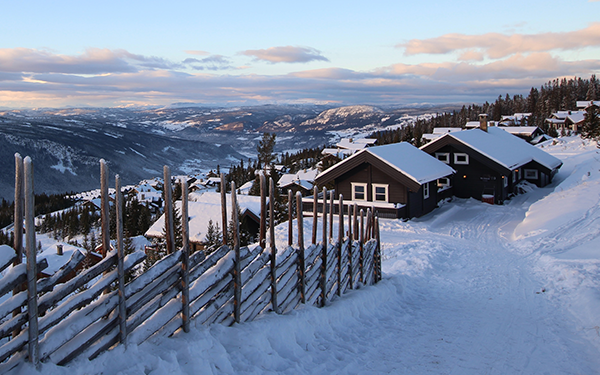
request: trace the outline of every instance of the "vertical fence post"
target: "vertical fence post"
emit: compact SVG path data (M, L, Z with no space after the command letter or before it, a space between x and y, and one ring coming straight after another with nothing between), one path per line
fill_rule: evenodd
M348 207L348 246L348 263L349 285L349 289L354 289L353 284L354 279L353 266L353 234L352 230L353 226L352 213L351 208L353 208L349 202Z
M124 277L124 260L123 237L123 198L121 188L121 180L119 175L115 175L115 201L116 225L117 255L118 261L117 265L118 279L118 291L119 301L118 312L119 316L120 342L125 345L127 345L127 335L126 322L127 318L126 313L126 303L124 291L125 284Z
M183 247L182 250L182 267L181 271L182 285L182 327L184 332L188 333L190 330L190 319L189 280L189 255L190 251L189 240L189 219L188 188L187 178L183 177L180 182L182 195L182 203L181 214Z
M234 318L236 323L240 323L241 301L241 289L240 248L239 225L239 220L237 212L237 202L235 182L231 182L232 217L233 223L233 244L235 253L234 276Z
M300 295L301 299L301 303L306 303L305 287L306 283L305 278L305 262L304 241L303 232L304 234L303 225L302 196L299 190L296 194L297 217L298 237L298 248L299 288Z
M101 217L102 255L105 258L110 250L109 215L109 198L108 175L108 167L106 161L103 159L100 160L101 174Z
M276 276L277 264L277 251L275 241L275 223L274 216L275 218L274 201L274 183L272 178L270 178L269 195L269 208L270 226L269 230L270 238L270 245L271 281L271 302L273 311L277 314L280 313L278 305L277 290L277 280Z
M359 242L359 250L360 254L359 254L360 276L360 282L364 284L364 212L362 208L360 211L360 226L359 233L360 231Z
M39 351L38 340L39 336L38 325L37 280L35 223L34 198L33 166L31 158L28 155L24 160L25 189L24 193L25 201L26 250L27 260L27 277L28 299L28 317L29 321L28 332L28 347L29 361L39 369Z
M225 177L222 172L220 176L221 180L220 186L221 200L222 222L222 244L227 246L227 228L228 224L227 219L226 193Z
M293 204L292 191L288 189L288 246L292 246L293 242Z
M173 216L172 188L171 181L171 177L170 168L166 164L163 168L163 176L164 182L163 186L164 196L164 206L166 242L166 251L168 255L174 252L174 239Z
M22 263L23 251L23 211L24 187L23 174L24 176L23 167L23 157L17 153L15 155L15 184L14 217L14 224L13 228L14 238L14 248L16 255L13 265L15 266ZM17 294L23 290L22 286L16 286L13 290L13 295ZM20 326L13 331L13 338L17 336L21 331ZM13 311L13 317L21 313L21 308L19 307Z
M260 210L261 210L259 234L259 243L262 249L266 248L266 183L266 179L264 173L260 173L259 177L260 181Z
M371 239L372 229L372 212L370 208L368 209L367 210L366 226L365 233L365 242L369 241Z
M375 263L376 265L377 275L376 282L380 281L382 278L382 264L381 243L379 223L379 218L377 214L375 217L375 238L377 242L376 253L377 259L376 257L377 262Z
M317 230L318 212L317 208L318 204L318 190L317 186L314 186L313 191L313 216L312 235L312 239L311 243L316 246L317 240Z
M334 209L334 191L330 191L330 198L329 196L330 201L330 205L329 210L330 210L329 215L329 237L331 241L333 238L333 229Z
M357 218L358 211L358 207L356 203L355 202L353 211L354 217L353 219L354 223L354 231L353 229L354 235L354 240L357 241L359 240L359 236L358 217Z
M325 306L326 302L327 294L327 250L328 246L327 233L327 191L326 187L323 187L323 209L322 232L322 252L321 259L322 257L321 272L321 307Z
M339 220L338 229L337 254L338 260L338 271L337 269L338 282L337 295L340 296L342 292L342 252L343 248L344 228L343 198L343 194L339 194L339 203L338 222Z

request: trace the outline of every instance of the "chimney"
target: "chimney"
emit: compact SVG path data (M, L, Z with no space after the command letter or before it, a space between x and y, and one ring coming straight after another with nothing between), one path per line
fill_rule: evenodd
M486 132L488 131L488 127L487 114L480 114L479 117L480 125L480 129Z
M63 245L59 244L56 245L57 249L57 255L62 256L63 254Z

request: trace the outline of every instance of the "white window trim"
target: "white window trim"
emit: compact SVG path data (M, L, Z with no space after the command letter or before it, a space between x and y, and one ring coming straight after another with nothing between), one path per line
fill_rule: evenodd
M429 186L429 182L428 182L423 185L423 195L424 199L428 199L430 195Z
M512 173L512 180L513 184L517 182L517 174L516 170L513 170Z
M389 202L389 185L387 184L379 184L373 183L372 186L372 198L373 202ZM377 201L376 198L376 188L378 187L382 188L381 187L385 188L385 201Z
M447 188L451 186L451 182L449 177L444 177L437 180L437 186L442 189L443 189ZM441 183L440 180L445 180L448 182L444 183Z
M367 195L367 183L357 183L353 182L351 183L352 195L352 200L367 201L368 196ZM356 194L355 189L356 186L362 186L364 189L364 199L360 199L356 198Z
M440 161L444 163L449 164L450 162L450 154L448 153L435 153L435 157ZM443 157L443 159L441 158L439 157Z
M468 165L469 163L469 155L465 153L454 153L454 164L463 165ZM458 158L460 156L464 156L466 160L464 161L459 161Z
M537 180L539 177L538 170L534 169L525 169L524 171L525 179L533 179Z
M508 180L507 176L502 176L503 182L503 187L508 187Z

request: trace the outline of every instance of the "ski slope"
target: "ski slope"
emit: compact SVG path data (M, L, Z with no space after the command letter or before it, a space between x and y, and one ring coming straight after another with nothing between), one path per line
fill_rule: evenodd
M544 149L563 160L564 165L552 185L542 189L525 186L526 192L497 207L473 200L453 199L424 217L406 222L395 220L381 220L384 280L376 285L348 293L325 308L305 307L286 315L265 314L254 322L228 327L218 325L194 328L190 334L178 333L171 338L156 338L139 346L120 346L92 361L78 360L66 368L44 363L41 371L46 374L280 374L362 374L381 373L406 374L600 374L600 202L600 154L595 145L574 137L561 139L557 144L546 143ZM34 369L23 363L12 374L28 374ZM279 227L277 240L284 240L287 228ZM304 227L310 230L308 219Z

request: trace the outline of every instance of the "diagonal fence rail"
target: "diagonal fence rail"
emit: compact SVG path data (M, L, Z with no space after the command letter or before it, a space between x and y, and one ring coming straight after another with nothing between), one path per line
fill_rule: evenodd
M276 249L274 225L269 226L269 243L266 237L267 220L274 218L274 183L270 180L268 210L266 203L266 178L261 174L261 225L258 244L240 248L238 225L234 225L234 247L223 245L208 255L201 251L190 254L187 224L182 226L183 244L181 249L174 250L172 233L166 230L168 255L125 284L125 274L136 268L147 256L137 251L124 257L123 243L120 178L116 176L117 235L116 248L104 247L104 259L64 282L85 259L85 255L76 250L69 261L51 277L38 279L36 273L48 266L44 259L36 260L33 218L33 166L30 158L16 156L17 172L24 168L25 174L17 173L16 190L24 186L23 199L15 202L15 210L24 210L26 263L21 264L20 242L15 241L16 250L6 245L0 247L0 272L13 265L0 280L0 297L13 293L0 304L0 372L5 372L24 361L30 361L38 367L41 361L63 365L80 356L91 359L117 345L139 344L155 335L169 336L179 329L189 332L190 324L229 324L251 321L260 314L270 311L280 314L290 311L304 304L324 307L334 296L340 296L349 290L378 282L382 278L378 216L370 210L357 212L356 206L347 208L348 216L344 217L343 197L339 196L338 237L333 239L333 195L323 189L321 218L323 229L323 239L317 243L317 204L313 205L312 243L305 249L301 195L296 195L297 243L293 245L293 197L289 194L288 247ZM166 227L173 228L171 200L165 199ZM183 193L182 210L182 223L187 223L187 196ZM232 217L236 218L236 188L232 185ZM109 169L101 160L101 178L105 180ZM108 223L103 222L103 238L108 238ZM171 181L170 171L165 166L164 181ZM223 222L227 222L226 206L222 204ZM108 188L101 192L108 202ZM315 186L314 198L317 203L318 192ZM188 191L184 180L181 191ZM110 220L107 213L101 220ZM222 188L222 203L226 197Z

